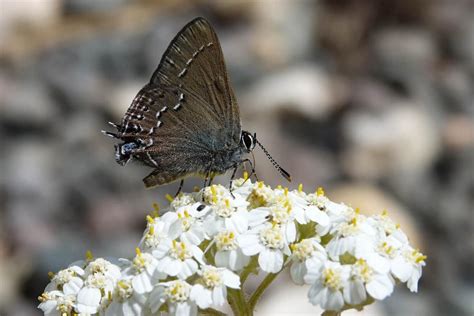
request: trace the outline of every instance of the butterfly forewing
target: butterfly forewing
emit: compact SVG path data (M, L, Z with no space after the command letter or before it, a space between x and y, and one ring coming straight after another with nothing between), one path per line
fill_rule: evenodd
M193 173L205 173L211 169L213 156L217 151L239 145L240 132L240 122L238 109L233 92L229 84L221 48L216 35L209 23L202 18L198 18L186 25L173 40L161 60L149 83L137 94L125 115L119 128L119 137L126 142L130 142L134 157L155 169L144 181L147 186L157 185L167 183Z
M216 34L211 25L204 18L197 18L189 23L176 35L163 56L157 69L152 76L150 83L180 88L193 93L206 101L207 111L216 113L221 119L226 131L230 131L231 135L237 142L240 135L240 126L239 111L233 91L230 84L220 43Z

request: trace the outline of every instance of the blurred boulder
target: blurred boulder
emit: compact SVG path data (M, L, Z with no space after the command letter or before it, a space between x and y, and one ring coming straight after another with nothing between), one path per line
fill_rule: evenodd
M298 112L311 118L324 118L337 108L337 106L347 98L347 87L344 82L333 76L329 76L325 71L312 64L303 64L284 71L270 75L256 82L242 99L242 106L248 114L267 115L282 109Z
M362 178L373 179L390 176L401 176L412 173L421 173L432 165L440 149L440 136L435 123L420 105L410 102L399 102L391 104L389 108L380 109L376 111L356 112L348 116L344 126L344 134L348 144L347 148L342 154L341 158L345 171L355 178Z

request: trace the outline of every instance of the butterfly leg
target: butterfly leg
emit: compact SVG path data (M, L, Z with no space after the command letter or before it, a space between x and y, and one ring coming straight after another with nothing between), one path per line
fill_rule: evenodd
M180 182L178 190L175 195L175 197L177 197L181 191L184 183L184 179L183 178Z
M214 175L210 175L209 180L208 186L210 186L211 185L213 181L215 176Z
M235 197L232 192L232 187L233 181L235 177L235 175L239 166L237 163L236 165L230 179L229 188L230 193L233 198L235 198Z
M206 187L210 174L210 172L207 172L206 175L205 180L204 178L203 189ZM204 194L202 194L202 202L204 202Z
M253 176L254 176L256 181L259 181L258 177L254 168L252 161L249 159L245 159L240 163L244 164L246 162L250 165L251 169L251 174L249 175L249 179Z

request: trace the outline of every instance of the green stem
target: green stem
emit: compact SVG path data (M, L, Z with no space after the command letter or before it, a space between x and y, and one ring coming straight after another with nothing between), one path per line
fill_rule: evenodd
M199 315L208 315L221 316L225 316L226 314L217 310L210 308L202 310L199 311Z
M252 295L249 300L249 308L253 311L258 301L263 293L279 274L280 273L269 273L260 284L253 294Z
M255 256L251 258L251 260L247 266L246 266L242 272L240 279L241 279L241 287L243 287L243 285L250 274L256 270L258 263L257 256Z
M243 290L241 288L240 290L234 289L228 289L228 293L227 297L230 305L234 314L234 315L238 315L249 316L253 315L253 310L249 308L249 305L245 299Z
M341 316L342 312L343 311L325 311L320 315L323 316Z

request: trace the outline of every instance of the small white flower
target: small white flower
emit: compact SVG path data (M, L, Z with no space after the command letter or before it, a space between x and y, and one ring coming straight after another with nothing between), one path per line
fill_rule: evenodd
M157 267L158 271L162 272L170 276L177 276L182 279L185 279L194 274L198 268L198 262L203 264L203 253L201 249L195 245L174 240L169 243L161 245L151 253L159 260L158 266Z
M124 275L129 276L131 280L130 281L135 291L140 294L146 293L150 292L153 288L153 283L159 280L166 277L164 274L157 271L158 261L152 254L148 253L141 252L139 248L136 248L136 255L131 261L125 260L126 266L124 269Z
M308 273L305 277L305 282L311 285L308 295L309 301L314 305L320 305L320 307L326 310L337 311L341 309L344 305L344 300L343 293L344 289L348 284L348 282L350 267L346 265L342 265L337 262L327 261L321 266L318 262L313 266L311 265L312 261L308 261L307 264Z
M236 179L232 181L232 195L233 193L235 197L240 196L245 199L250 193L252 191L253 185L252 181L248 178L248 174L242 178Z
M77 293L79 289L83 287L83 281L82 277L84 274L84 270L77 266L73 265L56 273L52 278L50 283L46 286L45 291L48 292L56 290L60 290L60 291L72 293L72 292Z
M417 250L407 246L401 251L401 255L396 257L392 262L391 268L392 274L402 282L407 282L407 287L413 292L417 292L418 288L418 281L421 276L422 271L422 267L426 264L425 262L426 256L421 253Z
M76 306L77 292L70 292L70 290L63 292L55 290L56 291L46 292L46 291L38 298L41 303L37 306L44 312L44 315L51 316L56 316L64 313L68 314L72 314L72 312L76 312L75 308Z
M77 308L76 308L79 313L89 314L93 314L97 313L101 304L102 295L100 289L96 287L89 286L85 286L78 292L77 297Z
M259 211L264 212L266 219L274 224L278 224L282 229L285 236L285 240L289 243L294 242L296 239L297 231L296 233L295 214L292 203L289 197L289 193L287 187L283 190L278 190L273 199L266 207L261 207L251 211L254 212ZM300 210L302 213L303 211L301 208Z
M249 210L255 208L268 206L275 198L275 192L268 186L263 183L263 181L258 182L254 183L252 189L246 199L250 203Z
M236 231L242 233L247 230L249 225L248 212L245 208L246 201L242 199L238 200L225 199L219 203L212 206L213 211L206 219L204 224L206 230L210 236L214 236L220 231L227 229Z
M121 277L121 271L119 267L109 261L102 258L98 258L89 262L84 270L85 286L98 289L103 290L104 293L112 292L118 279Z
M351 267L351 274L348 286L344 288L344 297L346 302L353 305L359 304L365 301L367 298L366 291L373 299L381 300L387 297L393 292L394 284L393 279L387 274L379 273L370 267L365 260L359 258Z
M367 242L358 244L355 251L355 258L360 259L365 259L368 265L375 270L380 273L388 273L392 268L394 260L398 257L403 246L398 239L393 237L394 236L383 237L379 235L379 239L368 240Z
M318 202L313 200L322 198L314 194L313 195L303 196L300 192L296 191L297 192L291 192L290 194L293 205L295 205L295 219L301 224L305 224L310 222L314 222L326 229L329 226L330 222L328 215L326 213L326 207L318 207Z
M235 289L240 288L240 280L238 275L224 268L217 268L206 264L199 273L201 277L193 287L190 293L190 297L200 308L205 309L211 306L223 306L226 301L227 291L227 287Z
M179 208L176 212L177 220L180 225L180 240L190 244L199 245L205 238L205 232L202 221L197 217L202 214L195 210L202 204L200 203L196 203L190 206L183 206Z
M190 299L191 285L182 280L159 283L150 294L148 302L152 313L156 314L163 304L167 303L168 309L170 315L197 315L197 305Z
M263 271L271 273L276 273L280 271L283 265L284 255L290 255L291 253L288 245L288 241L285 238L285 233L279 225L266 224L260 226L249 232L238 237L238 243L241 248L243 253L248 256L259 254L258 261L260 266Z
M134 289L131 279L122 279L117 282L116 288L112 296L112 301L105 311L105 316L113 316L144 315L145 313L145 304L148 298L142 294L137 293Z
M366 217L355 213L351 220L347 222L343 222L334 226L329 233L334 236L327 245L326 248L328 254L332 260L338 261L340 256L346 253L346 252L352 255L355 255L357 249L373 242L375 234L375 230L373 228L367 221Z
M290 270L290 274L293 280L296 284L300 285L304 284L304 277L307 273L306 262L309 260L314 260L314 263L318 262L322 265L327 259L326 253L324 249L320 244L318 238L313 238L309 239L305 239L298 243L290 245L292 252L292 264Z
M80 313L89 314L93 314L98 312L101 306L103 295L113 292L115 285L121 274L120 268L116 265L107 260L100 258L88 262L84 270L83 279L84 277L84 286L77 292L76 310Z
M220 232L214 237L214 241L216 246L215 262L217 267L225 267L235 271L242 269L249 262L250 258L243 254L242 250L238 247L237 238L238 234L233 231L226 230Z
M181 231L180 223L178 221L178 215L174 212L166 212L163 216L159 217L155 217L147 216L147 228L144 233L142 240L140 242L139 247L144 250L151 250L158 247L159 244L164 240L171 240L176 238L180 235Z
M188 206L193 204L197 202L197 201L193 194L189 194L181 192L181 193L172 200L170 204L171 211L175 211L184 206Z

